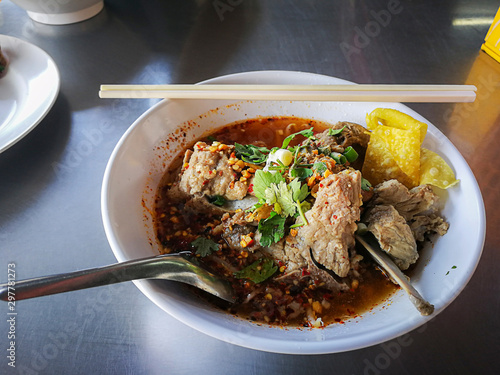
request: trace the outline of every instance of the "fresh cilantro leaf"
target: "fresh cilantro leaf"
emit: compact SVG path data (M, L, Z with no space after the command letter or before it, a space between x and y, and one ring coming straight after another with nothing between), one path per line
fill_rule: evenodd
M317 162L315 163L314 163L312 168L321 175L323 175L326 170L328 169L327 165L323 162Z
M369 191L371 186L372 186L370 182L364 178L362 176L361 183L361 189L365 191Z
M266 204L271 205L275 204L277 201L277 197L279 194L278 185L274 184L272 184L266 188L264 195Z
M309 192L307 185L301 185L301 184L298 178L294 179L287 185L283 180L278 184L271 184L265 191L265 202L269 205L274 205L274 210L279 214L285 217L294 216L297 211L297 203L306 198Z
M296 207L292 192L287 184L282 181L278 186L277 203L281 206L282 210L282 215L286 217L294 215L296 211Z
M270 277L276 272L278 268L275 264L273 260L269 258L263 258L259 260L246 267L241 270L234 273L234 277L241 279L247 279L252 281L255 283L260 283L264 281Z
M334 136L338 135L343 131L346 126L345 126L340 129L334 129L330 128L328 131L328 135L330 136Z
M208 198L209 202L217 206L222 206L226 203L226 199L223 196L217 195L213 196Z
M268 171L258 170L255 173L253 181L253 190L256 197L260 200L265 201L265 190L272 184L279 184L279 182L285 182L285 178L281 174L277 173L272 173Z
M313 171L309 168L295 167L290 170L290 176L295 178L296 177L300 180L302 181L313 175Z
M284 237L285 233L285 222L286 218L280 215L275 212L271 212L271 215L266 219L260 220L258 226L258 230L261 234L260 242L262 246L269 246L276 243Z
M302 135L307 138L314 138L314 134L312 126L311 128L306 129L296 133L290 135L284 139L283 143L281 148L286 149L291 141L298 135Z
M289 184L290 189L292 193L292 197L293 201L302 201L306 198L309 193L309 191L307 185L302 185L299 180L300 179L293 179Z
M219 245L212 240L204 237L200 237L190 243L191 245L197 249L195 254L199 254L202 257L209 255L213 252L219 250Z
M282 181L278 184L272 184L266 189L265 194L266 203L269 205L273 205L276 212L284 216L291 216L295 213L295 209L293 200L292 195L288 188L287 184Z
M253 145L243 145L235 142L235 152L236 156L249 163L258 164L266 163L267 156L271 151L265 147L260 147Z

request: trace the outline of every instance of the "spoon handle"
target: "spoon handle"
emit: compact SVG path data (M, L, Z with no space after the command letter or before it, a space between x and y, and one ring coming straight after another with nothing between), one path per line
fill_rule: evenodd
M383 252L372 246L360 235L356 235L356 240L364 246L366 250L370 253L375 260L384 270L388 272L391 277L408 293L410 300L417 309L422 315L428 315L432 314L434 310L434 306L424 299L406 278L406 277L391 259L385 254Z
M225 295L221 296L219 281L210 273L193 264L181 255L177 254L168 254L158 256L123 262L110 265L67 273L16 281L15 286L9 286L5 284L0 284L0 299L8 302L9 291L15 293L15 301L20 300L66 292L139 279L162 279L175 280L193 285L225 299Z

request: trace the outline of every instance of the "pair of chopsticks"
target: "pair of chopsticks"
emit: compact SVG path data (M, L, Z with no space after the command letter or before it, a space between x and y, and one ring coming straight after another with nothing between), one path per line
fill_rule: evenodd
M438 103L455 102L473 102L476 97L476 87L472 85L388 85L384 84L300 85L259 85L221 84L191 85L101 85L99 93L100 98L134 98L205 99L254 100L313 101L386 102L434 102Z

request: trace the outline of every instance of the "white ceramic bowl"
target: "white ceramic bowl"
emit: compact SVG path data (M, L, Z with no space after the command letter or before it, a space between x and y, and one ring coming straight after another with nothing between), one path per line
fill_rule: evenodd
M449 232L423 251L412 281L423 296L436 306L435 313L430 317L421 316L402 291L398 291L388 302L357 318L321 329L292 328L284 329L254 324L217 310L191 295L181 284L155 281L136 281L138 288L155 303L178 320L206 334L237 345L271 352L301 354L333 353L374 345L401 335L425 323L451 303L465 286L472 275L481 255L485 233L485 215L483 201L476 181L464 159L446 137L430 123L424 146L441 154L455 171L461 183L443 193L446 204L443 214L450 223ZM343 120L365 124L365 114L378 107L390 107L401 110L422 121L429 122L402 104L360 103L316 103L255 101L234 102L207 100L166 100L157 104L141 116L126 132L114 150L105 173L102 192L102 213L105 230L112 250L119 262L157 254L149 208L153 205L155 190L166 167L184 146L209 130L240 120L265 116L290 115L320 120L332 123ZM306 73L277 71L267 71L236 74L213 79L205 83L330 84L349 83L335 78Z
M56 25L76 23L90 18L96 15L102 10L104 5L103 0L69 0L51 1L29 0L12 0L12 2L27 11L28 16L34 20L41 23Z

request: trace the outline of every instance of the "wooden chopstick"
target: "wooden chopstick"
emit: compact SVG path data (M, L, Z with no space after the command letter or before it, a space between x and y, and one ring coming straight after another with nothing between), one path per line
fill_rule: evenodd
M229 85L225 84L215 85L102 85L98 95L102 98L159 98L182 99L214 99L247 100L326 101L359 101L392 102L474 102L476 95L476 87L472 85L388 85L368 84L352 85L348 84L342 85Z

